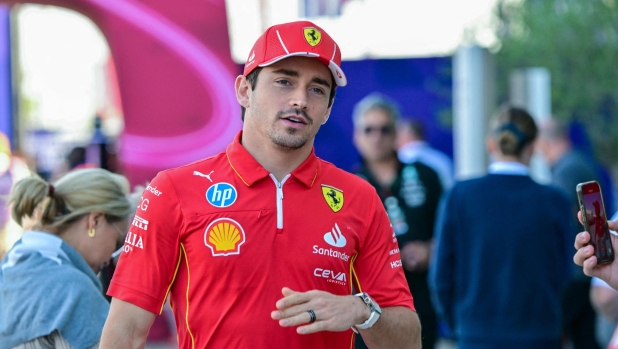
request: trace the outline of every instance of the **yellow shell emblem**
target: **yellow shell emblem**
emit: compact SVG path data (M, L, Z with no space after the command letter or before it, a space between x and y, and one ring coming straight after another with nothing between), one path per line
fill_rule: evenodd
M314 47L318 45L321 41L321 32L317 29L313 27L306 27L303 32L306 40L309 44L310 46Z
M237 222L228 218L220 218L210 223L205 232L204 241L205 245L211 249L213 256L225 256L240 254L240 247L245 241L245 234L241 225Z
M334 187L322 184L322 191L324 198L329 206L335 213L341 210L344 204L344 198L343 191Z

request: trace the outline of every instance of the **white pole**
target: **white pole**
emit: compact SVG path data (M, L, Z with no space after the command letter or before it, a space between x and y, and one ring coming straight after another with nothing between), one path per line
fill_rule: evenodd
M510 99L513 106L524 108L529 112L539 126L551 117L551 79L549 71L546 68L538 67L515 70L510 76ZM551 175L549 166L543 157L538 153L533 156L530 166L531 175L537 182L548 184L551 180Z
M491 55L483 48L476 46L462 46L455 52L453 66L453 112L454 150L455 175L457 179L463 179L480 176L486 173L488 158L485 143L489 116L495 108L494 76L493 61Z

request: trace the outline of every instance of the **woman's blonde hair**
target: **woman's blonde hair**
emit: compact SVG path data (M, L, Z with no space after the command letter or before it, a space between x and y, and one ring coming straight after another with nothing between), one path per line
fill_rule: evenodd
M134 209L127 198L129 187L128 180L123 176L101 169L83 169L70 172L61 178L52 186L39 177L29 177L21 180L15 184L10 194L9 201L12 205L11 213L14 220L21 225L23 216L32 216L37 205L43 201L42 214L37 225L60 229L69 224L92 212L103 213L110 222L125 220Z
M511 107L506 106L502 109L494 119L493 124L493 134L496 140L502 154L520 157L525 146L533 142L537 138L538 129L534 120L527 111L519 108Z

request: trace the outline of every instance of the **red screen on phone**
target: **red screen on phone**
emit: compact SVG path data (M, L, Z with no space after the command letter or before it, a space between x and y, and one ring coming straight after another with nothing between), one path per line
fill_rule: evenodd
M611 241L607 224L607 218L599 185L595 181L582 186L583 207L582 214L585 214L589 232L591 237L590 242L595 248L595 253L600 263L609 259L613 260L613 251L611 245Z

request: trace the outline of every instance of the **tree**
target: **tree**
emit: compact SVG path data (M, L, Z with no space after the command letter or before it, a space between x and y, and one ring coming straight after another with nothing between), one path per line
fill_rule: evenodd
M616 164L618 157L618 0L500 0L497 7L497 15L499 22L497 33L501 43L496 55L501 99L506 100L508 88L508 75L513 69L540 66L548 68L551 74L552 100L552 111L557 118L568 122L576 120L586 125L597 155L605 163Z

